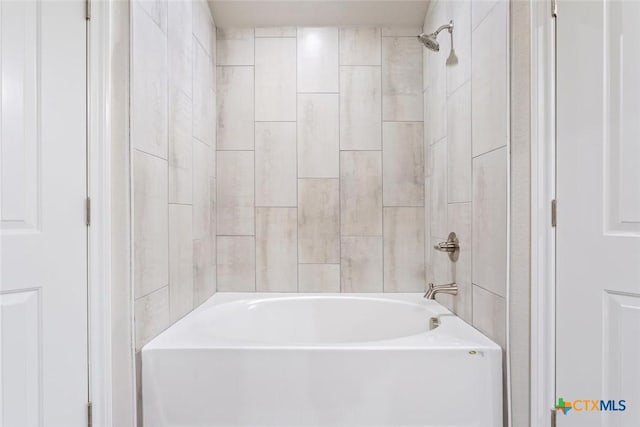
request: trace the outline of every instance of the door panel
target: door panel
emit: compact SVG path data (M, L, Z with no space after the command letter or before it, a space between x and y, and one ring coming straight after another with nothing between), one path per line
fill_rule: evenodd
M86 425L86 408L88 384L87 355L87 230L84 217L84 206L86 195L86 22L84 18L84 3L80 0L50 1L0 1L0 80L1 99L0 124L0 378L0 426L20 426L73 427Z
M605 227L607 234L619 234L640 237L640 186L638 182L638 171L640 167L640 87L637 80L640 75L640 28L637 21L640 17L640 4L636 2L604 2L603 37L604 41L603 76L604 83L603 108L604 119L603 123L605 183L604 190L606 217Z
M638 1L560 1L557 22L557 176L558 222L557 228L556 351L556 396L567 402L579 400L626 400L625 411L593 410L589 404L576 404L566 414L558 413L558 426L631 426L640 423L640 79L640 28L640 5Z

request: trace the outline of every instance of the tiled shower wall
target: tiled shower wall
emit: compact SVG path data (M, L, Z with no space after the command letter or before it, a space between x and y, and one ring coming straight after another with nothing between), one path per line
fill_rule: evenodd
M424 251L424 192L422 48L414 39L420 28L293 28L217 29L217 289L221 291L344 292L423 291L425 276Z
M428 279L437 283L456 281L460 289L458 296L439 295L439 300L505 348L506 339L507 206L508 118L509 105L508 90L508 36L509 4L505 1L436 1L431 4L425 20L424 31L429 32L454 19L453 46L448 32L440 33L441 50L438 54L424 50L425 70L424 82L425 128L429 130L424 140L428 165L425 177L426 200L430 202L426 231ZM450 231L456 232L460 241L461 252L458 262L452 263L446 254L432 250L433 245L446 239Z
M133 1L132 6L131 98L131 131L133 178L133 210L135 322L136 350L140 348L153 337L215 293L215 225L214 221L215 163L215 27L207 5L200 1Z

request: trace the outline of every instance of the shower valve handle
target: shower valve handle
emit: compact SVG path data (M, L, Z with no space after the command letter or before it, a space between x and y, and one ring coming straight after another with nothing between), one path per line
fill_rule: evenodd
M436 245L434 245L434 248L440 251L447 252L452 252L456 251L459 247L460 246L456 243L454 242L450 242L446 241L448 242L441 242Z
M437 251L447 252L451 261L456 262L459 256L460 250L459 242L455 232L450 232L447 241L439 243L433 246Z

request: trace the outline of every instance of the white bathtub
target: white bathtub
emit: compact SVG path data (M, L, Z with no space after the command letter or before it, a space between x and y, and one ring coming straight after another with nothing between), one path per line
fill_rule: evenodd
M501 427L502 423L501 348L434 301L428 301L418 294L277 294L219 293L142 348L143 417L145 427L236 426L456 426ZM440 326L430 329L431 318L436 318Z

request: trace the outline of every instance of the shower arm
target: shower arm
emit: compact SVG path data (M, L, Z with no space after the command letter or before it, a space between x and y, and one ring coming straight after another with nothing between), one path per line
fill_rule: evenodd
M442 31L446 29L451 35L454 26L453 23L452 19L448 24L445 24L439 27L433 34L437 37L438 34Z

